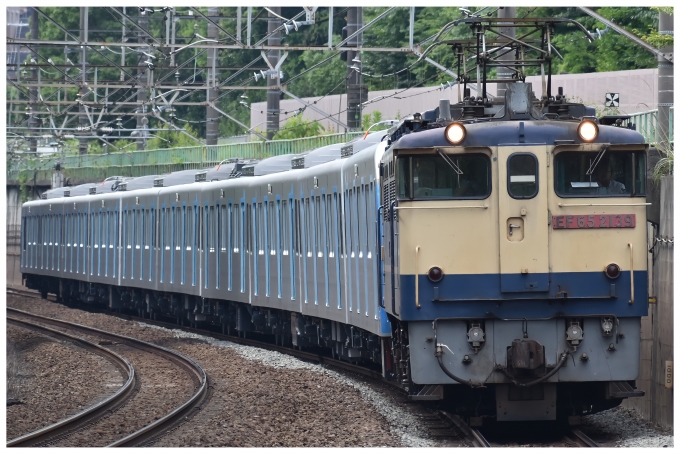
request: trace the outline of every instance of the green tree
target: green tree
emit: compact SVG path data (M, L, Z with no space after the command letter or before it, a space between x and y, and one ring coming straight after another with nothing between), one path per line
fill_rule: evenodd
M280 130L273 136L273 140L292 139L315 136L321 135L326 130L319 122L305 119L301 115L297 115L290 118Z

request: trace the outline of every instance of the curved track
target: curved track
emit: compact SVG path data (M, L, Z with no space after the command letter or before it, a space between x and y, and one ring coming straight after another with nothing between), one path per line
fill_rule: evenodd
M23 447L39 445L46 441L58 438L77 429L88 422L101 417L112 409L122 405L128 400L135 386L136 380L134 368L127 359L110 350L81 338L57 331L49 328L8 316L7 319L9 323L37 332L74 343L107 359L119 369L127 374L126 383L117 391L107 398L72 416L40 429L16 438L7 442L6 447Z
M110 444L109 446L138 446L151 443L156 438L166 431L174 426L195 410L199 408L206 398L208 390L208 378L204 370L190 358L168 349L143 341L81 325L54 319L10 308L6 308L8 312L17 316L34 320L46 324L114 340L157 355L178 365L191 374L199 383L198 390L186 401L161 418L129 435ZM29 292L12 292L27 296ZM40 442L34 442L26 441L30 446ZM56 437L54 435L48 438L52 439ZM18 446L16 443L10 446ZM64 434L64 430L60 434Z
M324 356L319 354L276 345L266 342L222 334L212 331L182 326L167 322L147 319L115 312L92 308L88 306L86 310L101 312L127 320L141 322L170 329L180 329L184 331L229 341L239 344L257 347L290 355L300 359L319 363L379 380L404 392L402 387L392 381L385 380L382 374L375 370ZM498 446L487 440L481 430L470 426L459 416L445 411L439 410L433 412L442 418L451 422L455 427L456 435L462 434L466 439L468 445L476 447L491 447ZM597 443L577 429L566 428L563 439L553 445L564 447L600 447ZM40 295L36 292L19 290L14 290L10 292L18 295L41 299Z

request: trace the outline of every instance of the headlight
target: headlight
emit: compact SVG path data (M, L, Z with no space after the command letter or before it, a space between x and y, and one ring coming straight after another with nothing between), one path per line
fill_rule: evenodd
M454 122L448 125L445 130L445 136L448 142L449 142L453 145L457 145L461 143L465 138L466 134L466 130L463 124Z
M583 120L579 125L577 130L580 137L582 141L590 143L594 141L597 137L599 132L599 128L595 122L591 120Z

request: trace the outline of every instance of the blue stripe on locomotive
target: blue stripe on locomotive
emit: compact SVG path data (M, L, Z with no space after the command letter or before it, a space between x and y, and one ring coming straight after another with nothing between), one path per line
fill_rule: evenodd
M484 317L491 313L500 318L520 318L547 318L559 313L564 316L594 314L612 314L618 317L638 317L647 315L647 271L634 271L635 302L630 305L630 272L623 272L619 278L613 281L600 272L580 272L554 273L550 275L550 291L530 293L500 293L500 274L447 275L439 282L434 284L424 275L419 275L419 296L420 310L415 305L415 280L413 275L404 275L400 276L401 307L399 318L403 320L431 320L442 317ZM519 281L523 278L521 274L512 274L508 276ZM615 284L615 297L610 296L611 284ZM559 291L566 291L566 298L557 297ZM438 288L438 301L434 301L435 297L435 287Z

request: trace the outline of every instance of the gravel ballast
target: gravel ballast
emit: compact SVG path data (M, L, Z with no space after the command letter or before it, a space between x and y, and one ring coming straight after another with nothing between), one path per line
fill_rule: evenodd
M385 385L296 359L287 355L185 332L179 329L170 330L142 323L126 321L115 317L72 309L51 302L28 298L8 297L8 304L16 308L92 326L166 346L192 358L207 371L212 388L212 396L201 411L179 428L157 441L155 446L261 446L265 447L316 446L332 447L353 446L381 446L434 447L447 445L439 439L430 437L419 406L404 403L404 397ZM616 433L617 446L672 446L672 436L649 428L660 437L646 436L632 431ZM645 426L645 422L629 414L630 425ZM584 424L591 424L590 419L610 412L584 418Z
M16 380L17 396L7 396L16 399L19 403L7 407L7 441L16 438L73 415L112 394L123 384L123 378L120 372L107 360L78 346L66 342L62 343L50 337L7 323L8 343L12 343L18 357L18 368L13 372L14 378L8 376L8 381Z

